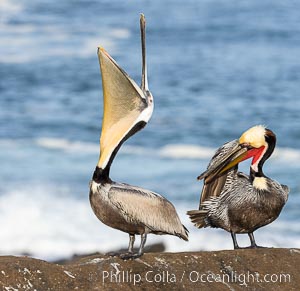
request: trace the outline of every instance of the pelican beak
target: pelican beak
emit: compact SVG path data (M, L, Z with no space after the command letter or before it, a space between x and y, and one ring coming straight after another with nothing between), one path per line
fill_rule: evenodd
M229 170L241 162L245 160L253 157L252 165L257 159L261 155L265 148L265 146L263 146L256 148L247 143L237 143L229 152L214 165L212 166L206 171L196 178L199 180L205 178L205 183L208 183L212 181L217 177Z
M142 56L142 75L141 88L144 92L149 91L147 73L146 52L146 20L144 14L141 14L140 17L140 26L141 38Z
M153 101L152 96L148 89L146 58L145 28L146 26L145 15L141 14L140 21L142 52L142 84L140 88L105 50L102 46L98 48L98 55L102 77L103 99L103 113L102 130L100 140L100 155L98 163L98 167L103 169L111 164L114 157L123 142L146 125L151 117L153 110Z
M220 161L203 173L196 179L200 180L204 178L205 178L205 183L208 183L215 179L218 176L222 174L236 165L242 161L248 158L248 148L244 145L238 144L228 152Z
M100 156L98 164L98 167L104 168L108 163L114 151L124 140L128 133L136 124L140 116L147 106L144 93L141 89L103 48L98 48L98 56L101 70L103 94L103 114L102 129L100 141Z

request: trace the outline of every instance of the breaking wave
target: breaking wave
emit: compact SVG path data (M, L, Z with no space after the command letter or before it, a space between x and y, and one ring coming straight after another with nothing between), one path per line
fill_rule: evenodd
M216 149L214 148L207 147L189 144L169 144L162 147L158 149L151 149L139 146L125 145L122 148L122 153L126 154L139 155L144 155L149 154L154 155L158 155L165 158L178 159L210 159L214 153ZM39 138L35 140L36 144L44 148L68 151L72 152L76 151L84 153L98 153L99 149L99 145L94 143L85 142L79 141L71 141L66 139L58 138L48 138ZM296 149L288 148L276 148L273 155L272 154L272 159L289 162L300 159L300 150Z
M53 260L78 254L86 254L98 251L103 253L128 247L128 234L110 228L101 223L94 215L89 204L88 197L77 199L72 195L72 189L50 185L31 185L31 187L11 189L0 196L0 220L3 226L0 235L1 246L0 250L2 255L8 254L13 255L29 254L35 257L49 260ZM199 230L194 227L185 214L187 210L196 208L192 203L174 201L175 206L183 223L190 231L190 238L189 243L172 236L163 236L149 235L147 242L149 244L163 242L166 247L166 251L178 252L185 251L210 250L232 249L232 242L229 234L222 230L208 229ZM300 247L300 236L296 222L279 219L262 230L257 231L256 238L259 243L266 246L281 247ZM248 237L240 235L239 240L243 246L248 244ZM285 231L287 222L289 226L289 232ZM139 237L135 245L139 245ZM290 228L294 223L296 228Z

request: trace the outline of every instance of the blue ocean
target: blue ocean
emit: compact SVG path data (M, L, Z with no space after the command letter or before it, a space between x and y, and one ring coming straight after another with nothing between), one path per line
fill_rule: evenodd
M258 1L223 0L151 1L81 0L72 1L0 0L0 163L0 255L18 255L26 253L38 258L52 260L77 254L112 251L128 246L128 235L103 225L94 215L89 203L89 182L98 159L102 114L102 87L97 52L97 46L103 46L125 71L139 84L141 76L141 58L139 16L142 11L147 19L147 47L149 86L154 97L155 107L152 118L144 130L135 135L125 143L114 161L111 171L112 179L150 189L168 198L175 206L183 222L190 231L190 242L183 242L176 237L149 235L147 244L163 242L167 251L223 250L233 248L230 235L223 230L194 228L186 215L186 210L197 209L202 185L196 178L206 167L215 150L224 143L237 138L247 129L261 123L277 134L277 148L263 169L266 175L290 187L289 199L279 218L271 224L256 231L257 244L272 247L300 247L300 33L300 3L296 1ZM249 244L248 235L239 235L238 239L244 247ZM249 162L243 162L240 167L243 172L249 173Z

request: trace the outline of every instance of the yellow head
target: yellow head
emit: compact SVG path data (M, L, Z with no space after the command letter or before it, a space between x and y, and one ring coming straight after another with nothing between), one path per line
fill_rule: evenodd
M248 145L254 148L259 148L263 146L266 146L266 141L265 137L266 133L266 127L262 125L258 125L249 129L243 133L239 139L239 143L242 144Z

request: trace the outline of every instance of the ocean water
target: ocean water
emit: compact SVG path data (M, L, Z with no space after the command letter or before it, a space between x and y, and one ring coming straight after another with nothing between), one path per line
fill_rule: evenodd
M155 100L155 109L151 120L145 129L128 140L121 149L112 166L111 175L114 180L141 186L162 194L175 205L182 220L191 233L189 243L170 236L149 236L148 243L164 242L168 251L216 250L233 248L230 235L222 230L209 229L201 230L194 228L185 214L187 210L197 208L202 185L196 178L205 168L215 149L225 142L239 137L242 132L256 124L265 124L277 134L277 149L265 166L265 173L291 188L289 200L277 221L255 232L257 241L261 245L277 247L300 247L300 111L300 4L295 1L242 1L236 0L136 1L79 0L75 1L1 0L0 5L0 221L0 255L28 253L38 258L53 259L97 251L104 252L126 247L128 243L127 234L107 227L97 220L90 207L88 197L88 184L98 159L102 112L102 92L96 46L103 46L129 75L139 83L141 72L139 13L143 11L147 20L147 49L149 72L149 85ZM242 245L248 245L248 237L242 234L239 238ZM249 162L241 165L242 171L249 172Z

